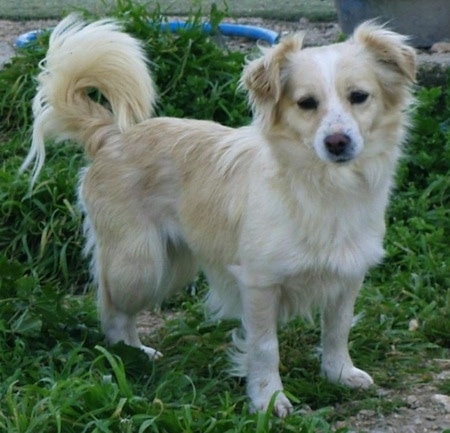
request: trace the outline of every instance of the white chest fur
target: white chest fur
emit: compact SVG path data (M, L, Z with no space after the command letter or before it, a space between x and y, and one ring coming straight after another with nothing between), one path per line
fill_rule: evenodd
M262 189L260 183L249 197L250 205L249 216L244 225L242 236L240 262L251 274L258 275L258 279L281 283L292 276L304 273L331 273L349 277L363 275L369 267L379 262L383 256L384 216L389 187L388 180L385 185L374 193L337 190L333 193L312 193L306 186L297 187L295 191L295 199L288 199L277 191L270 188Z

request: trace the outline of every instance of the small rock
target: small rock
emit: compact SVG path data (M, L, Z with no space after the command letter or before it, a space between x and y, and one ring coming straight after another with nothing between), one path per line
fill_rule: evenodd
M430 50L431 52L440 54L445 53L450 53L450 42L438 42L434 44L433 44Z
M422 417L419 416L415 416L413 420L413 424L416 426L422 425L423 424L423 420Z
M432 401L436 403L440 406L446 411L444 412L450 413L450 396L441 394L436 394L431 397Z
M420 402L419 401L417 396L415 395L411 395L407 397L406 400L407 405L412 408L416 408L418 407Z
M418 407L415 409L417 413L422 414L423 414L427 413L428 409L424 407Z
M376 390L376 395L379 397L387 397L393 394L393 391L389 389L384 388L380 388Z
M334 426L337 429L342 429L347 427L347 422L345 421L337 421Z
M359 412L357 416L360 419L370 419L376 416L376 412L373 410L364 409Z
M418 320L414 319L413 319L411 320L410 320L408 328L411 332L415 331L419 328L419 324Z
M441 372L435 377L440 381L449 380L450 380L450 370L445 370Z
M307 415L312 413L313 411L311 407L307 405L303 405L299 412L302 415Z
M7 62L14 54L15 53L13 48L10 44L4 43L0 41L0 70L3 65L7 63Z

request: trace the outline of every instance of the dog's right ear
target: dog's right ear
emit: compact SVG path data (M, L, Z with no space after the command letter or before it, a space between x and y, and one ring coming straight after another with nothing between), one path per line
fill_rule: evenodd
M287 57L289 53L295 52L301 49L304 36L301 32L284 40L275 46L271 48L264 50L264 55L260 58L249 62L245 67L241 81L241 84L249 93L250 100L253 105L263 104L269 102L277 103L280 98L283 84L282 69Z

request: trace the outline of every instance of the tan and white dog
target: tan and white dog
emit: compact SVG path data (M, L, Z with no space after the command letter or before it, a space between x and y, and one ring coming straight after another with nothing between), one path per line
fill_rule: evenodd
M364 389L374 382L368 374L352 365L347 344L355 300L367 270L382 260L385 211L409 117L408 108L412 101L411 85L415 78L415 53L403 37L371 22L360 25L350 40L329 46L302 49L302 35L296 35L265 51L261 57L245 65L241 85L247 90L255 118L249 126L234 129L209 121L151 117L156 95L140 43L120 30L115 22L104 20L88 24L71 15L54 29L33 106L35 119L32 146L23 168L34 162L34 180L39 173L45 158L44 139L73 139L83 145L93 162L83 172L79 193L86 215L87 248L92 251L101 323L108 340L142 348L152 358L161 354L141 344L135 323L137 313L158 304L192 280L201 268L211 284L207 303L215 317L236 317L242 321L243 337L236 338L235 372L247 378L247 391L254 409L266 410L275 392L275 414L283 417L293 409L284 393L279 371L277 322L320 306L322 314L322 372L330 381ZM110 103L110 110L89 98L87 89L98 88Z

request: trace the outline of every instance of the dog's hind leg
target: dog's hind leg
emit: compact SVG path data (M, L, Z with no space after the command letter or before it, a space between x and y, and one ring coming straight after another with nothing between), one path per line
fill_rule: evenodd
M142 349L150 358L157 358L163 355L156 350L141 343L136 326L136 317L139 312L146 308L154 307L157 303L155 297L152 293L152 283L155 279L151 275L152 263L146 264L124 259L119 261L116 257L113 264L103 263L99 259L98 306L102 329L109 344L123 342L128 345Z
M160 352L141 343L136 326L136 315L144 309L151 309L157 306L171 293L183 287L196 276L197 269L189 251L183 247L177 248L165 245L160 249L155 249L155 242L152 249L146 248L138 248L130 249L130 241L122 249L119 244L109 251L102 251L99 256L97 262L99 274L98 304L101 324L107 340L111 344L122 341L128 345L142 349L151 358L157 358L163 355Z
M102 327L109 344L114 344L119 342L123 342L128 345L141 349L147 354L150 359L156 359L161 357L162 353L152 348L141 343L137 330L136 323L136 314L132 314L116 309L113 305L106 308L102 305L100 312Z

